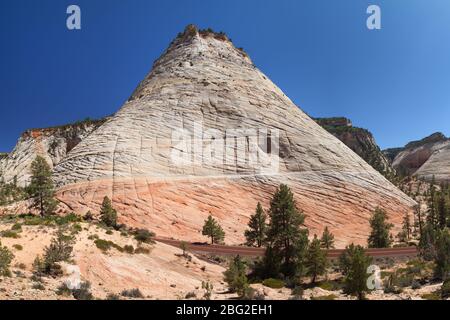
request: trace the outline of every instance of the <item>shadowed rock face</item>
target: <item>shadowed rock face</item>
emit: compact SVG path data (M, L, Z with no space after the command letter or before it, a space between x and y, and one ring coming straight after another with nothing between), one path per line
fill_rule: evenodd
M188 27L155 63L152 72L142 81L129 100L113 117L75 147L55 168L55 179L59 187L58 198L71 210L83 214L89 210L97 213L104 195L112 198L122 221L130 225L149 228L159 235L195 241L204 240L200 233L204 221L210 213L220 221L226 233L226 243L241 243L248 219L259 200L267 209L272 193L281 182L292 187L298 205L307 215L306 223L312 233L320 233L327 225L335 235L339 246L352 242L365 243L369 232L369 219L371 211L377 206L384 207L398 229L405 212L410 210L415 203L395 187L341 142L319 126L289 100L280 89L255 67L244 52L235 48L225 36L211 33L199 33L194 27ZM274 154L272 158L278 166L268 174L260 165L250 164L249 155L254 148ZM222 140L229 131L234 129L249 130L244 136L234 136L218 147L214 144ZM183 128L193 139L182 145L176 133ZM203 151L192 155L189 149ZM190 161L180 163L179 156ZM244 153L246 161L238 161ZM258 161L265 155L258 153Z
M395 177L396 173L387 157L383 153L377 144L371 132L362 128L354 127L349 119L341 117L335 118L319 118L313 119L329 132L340 140L369 164L387 178L391 180Z
M395 151L392 164L401 174L418 176L416 177L427 180L432 180L433 176L435 177L436 181L450 181L450 139L445 137L442 133L436 133L419 141L415 141L408 144L403 148L387 150L388 154L391 150Z

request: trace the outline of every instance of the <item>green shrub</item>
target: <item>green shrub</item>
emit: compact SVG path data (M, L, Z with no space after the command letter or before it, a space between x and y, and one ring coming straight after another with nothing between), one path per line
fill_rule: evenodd
M82 282L80 285L80 287L76 289L73 289L72 292L73 297L77 300L93 300L93 296L90 290L91 284L88 282Z
M94 234L95 235L90 235L89 234L88 239L91 240L99 239L98 235Z
M84 215L83 220L89 222L94 220L94 217L91 211L89 211Z
M447 279L443 284L441 290L441 297L442 299L446 299L450 298L450 279Z
M72 227L72 233L74 234L78 233L82 231L82 227L79 223L75 223Z
M66 283L61 284L58 288L56 293L59 295L65 296L67 297L72 296L77 300L92 300L93 296L91 292L90 293L90 288L91 286L89 282L81 282L79 288L75 289L72 289L68 287Z
M31 226L35 226L44 224L44 221L48 221L40 217L34 216L30 216L32 217L26 217L24 221L24 225Z
M0 232L0 236L6 238L13 238L15 239L20 238L20 237L16 231L10 230L7 230Z
M116 294L112 293L109 293L106 298L106 300L120 300L120 296Z
M124 248L123 248L126 253L133 254L134 252L135 251L133 246L131 245L125 245Z
M422 299L427 300L441 300L441 295L439 293L435 292L432 293L424 294L421 296Z
M105 252L111 249L112 248L114 248L120 252L123 252L124 250L123 248L111 241L106 240L102 239L96 239L94 242L97 247L98 248L104 252Z
M141 291L137 288L129 290L123 290L121 293L122 296L132 298L144 298L144 296Z
M195 299L197 297L195 292L191 291L193 292L189 292L185 295L185 299Z
M26 269L26 265L23 263L20 263L16 264L16 267L22 270L25 270Z
M303 299L304 291L302 287L300 286L295 286L292 290L292 294L294 299L297 300L301 300Z
M249 286L247 286L244 290L243 296L239 298L242 300L265 300L265 298L264 294L260 292Z
M328 295L315 297L311 297L311 300L333 300L337 299L337 296L333 294Z
M109 241L101 239L96 239L94 242L97 247L98 248L103 251L108 251L111 247L111 241Z
M36 283L34 283L32 287L33 289L38 290L45 290L45 289L44 285L40 282Z
M13 253L6 247L2 246L0 241L0 276L9 276L11 273L9 269L12 261L14 257Z
M421 288L422 287L420 283L418 281L414 280L411 285L411 287L413 290L417 290Z
M15 223L11 228L11 230L18 231L22 231L22 225L18 223Z
M150 252L150 250L146 248L142 247L139 247L135 249L134 253L137 254L149 254Z
M285 282L281 280L272 278L268 278L270 279L265 279L262 283L264 286L275 289L280 289L284 287L285 286Z
M66 225L70 223L81 222L82 220L82 218L74 213L69 213L69 214L59 217L61 216L55 216L54 219L57 225L62 226L62 225Z
M56 294L62 296L70 296L72 294L72 290L64 283L57 288Z
M19 251L23 250L23 246L19 244L15 244L14 243L13 248Z
M139 229L135 231L134 232L134 237L137 241L145 243L152 243L153 241L153 239L152 238L156 235L153 233L146 229Z

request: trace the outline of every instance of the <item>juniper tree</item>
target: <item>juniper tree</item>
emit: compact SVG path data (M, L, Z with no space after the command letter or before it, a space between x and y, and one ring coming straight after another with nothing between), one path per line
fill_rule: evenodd
M267 233L268 251L277 258L271 261L279 264L279 271L286 277L292 277L297 275L301 270L305 252L308 243L307 230L301 228L304 224L305 216L302 212L297 209L293 194L289 187L282 184L275 193L271 201L269 210L270 222ZM277 265L274 269L278 269Z
M322 248L329 250L330 249L334 248L334 235L329 231L328 227L325 227L325 228L320 241L321 243Z
M209 215L203 226L202 235L207 236L211 239L211 244L219 243L223 242L225 235L225 234L222 228L214 218L210 215Z
M344 276L344 292L348 294L356 295L360 301L365 298L365 293L369 290L367 286L367 280L369 276L367 270L371 263L372 259L366 255L364 248L358 245L350 244L352 245L347 246L345 251L339 258L339 262L340 268Z
M266 225L267 216L264 211L260 203L258 202L255 214L251 216L248 224L249 230L245 230L246 245L251 246L255 245L260 248L264 243L266 238L267 223Z
M325 274L328 263L326 252L321 247L321 241L314 234L314 238L311 242L309 246L306 254L305 265L307 275L312 277L311 283L315 284L317 276Z
M113 228L117 226L117 212L112 206L111 200L106 196L105 196L103 200L100 212L100 220L108 227L113 227Z
M392 239L390 235L390 229L394 226L387 222L387 215L385 211L380 208L376 208L370 220L371 232L368 241L369 248L389 248L392 242Z
M44 249L44 254L42 258L38 256L34 261L33 265L35 272L39 275L43 274L52 275L60 275L62 272L60 266L57 264L60 262L67 261L66 262L70 260L72 256L73 247L75 239L72 235L67 234L65 229L61 228L57 232L55 237L51 241L50 245Z
M55 193L54 185L52 179L52 172L50 167L44 158L40 156L37 156L31 165L31 181L27 189L28 194L32 200L31 207L39 211L40 215L42 216L54 214L57 206L57 202L54 197Z

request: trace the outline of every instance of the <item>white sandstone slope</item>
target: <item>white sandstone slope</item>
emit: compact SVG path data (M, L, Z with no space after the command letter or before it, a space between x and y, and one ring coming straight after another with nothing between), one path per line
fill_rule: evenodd
M289 185L295 194L298 205L307 215L306 223L313 233L319 233L327 225L336 236L339 247L350 242L365 243L369 230L369 216L376 205L385 208L397 230L404 215L415 203L341 142L319 126L295 105L282 91L254 66L249 57L241 49L236 49L226 36L209 32L198 32L194 26L190 26L175 39L167 50L155 63L152 71L141 83L126 104L108 121L76 146L55 168L55 179L59 188L58 198L71 210L81 214L89 210L97 212L104 196L109 196L120 213L120 219L127 224L149 228L159 235L190 240L204 240L200 233L204 221L210 213L224 226L227 243L240 243L249 218L259 200L267 209L272 193L281 182ZM279 161L278 171L267 174L248 160L256 142L259 151L273 144L274 161ZM208 156L222 161L217 143L232 129L249 130L248 135L233 137L224 144L231 149L222 149L232 162L208 161ZM190 133L194 139L181 146L177 134L181 128ZM200 157L192 156L189 149L197 150L200 140ZM195 127L195 123L201 125L204 136ZM248 161L238 162L242 153ZM180 165L179 157L189 161ZM274 144L279 133L279 148ZM258 153L258 162L264 155ZM214 138L205 134L213 132Z
M442 133L435 133L419 141L415 141L408 144L397 153L393 161L393 166L404 173L410 174L429 181L433 179L433 177L438 181L450 181L450 138L445 137Z
M44 157L51 167L55 166L65 157L67 153L105 121L103 120L91 120L58 127L41 129L34 129L28 130L22 134L12 152L4 155L0 155L0 171L5 182L8 183L13 181L16 176L18 186L26 186L29 181L30 175L31 163L38 155Z

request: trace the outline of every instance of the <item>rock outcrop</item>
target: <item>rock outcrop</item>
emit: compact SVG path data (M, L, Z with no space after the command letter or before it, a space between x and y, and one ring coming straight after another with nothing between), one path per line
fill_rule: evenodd
M106 120L87 120L67 125L42 129L34 129L28 130L21 135L12 153L0 155L0 174L6 183L9 183L16 179L19 186L25 186L29 181L31 164L34 159L39 155L45 158L51 167L59 163L66 155L71 150L83 139L102 124Z
M401 175L406 176L412 175L429 181L435 176L436 181L450 181L450 138L447 138L443 133L435 133L421 140L408 143L404 148L386 149L385 154L392 158L392 164L398 171Z
M224 34L198 30L190 25L172 43L166 51L155 63L151 72L140 84L125 105L111 118L76 146L54 169L59 199L72 211L83 214L89 210L98 213L104 195L111 198L120 215L120 220L132 226L149 228L158 235L194 241L204 241L201 230L204 221L210 213L220 222L226 233L226 242L230 244L242 243L249 216L253 214L258 200L266 208L275 189L282 183L289 185L293 191L298 205L307 215L306 223L312 234L321 232L327 225L335 235L340 247L350 242L365 243L369 232L369 217L376 206L384 207L398 231L403 216L415 203L340 141L331 135L303 112L273 83L258 70L244 51L236 48Z
M336 117L334 118L316 118L315 121L345 144L362 158L375 169L378 171L388 179L392 181L396 174L395 170L392 166L388 158L386 157L377 144L371 132L366 129L355 127L352 124L350 120L344 117Z

